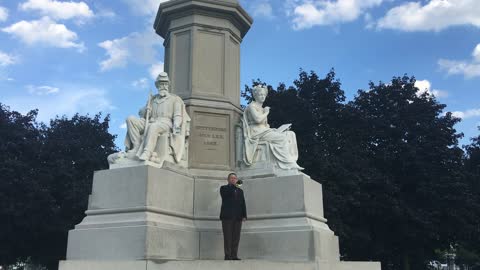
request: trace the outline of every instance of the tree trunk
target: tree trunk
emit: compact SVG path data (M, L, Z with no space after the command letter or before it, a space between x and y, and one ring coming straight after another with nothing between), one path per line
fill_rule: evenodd
M410 259L408 254L404 254L403 257L403 270L410 270Z

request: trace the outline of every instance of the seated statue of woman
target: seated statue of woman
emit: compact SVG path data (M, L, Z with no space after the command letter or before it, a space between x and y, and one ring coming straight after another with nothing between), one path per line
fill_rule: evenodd
M253 87L253 94L254 100L245 109L242 120L244 137L244 161L248 166L252 166L255 162L255 155L259 143L266 141L272 154L276 166L282 169L289 170L299 170L304 169L297 164L298 156L298 151L295 133L288 130L290 125L284 125L278 129L270 127L268 123L268 116L270 112L270 107L262 107L268 93L268 89L264 86L258 86Z

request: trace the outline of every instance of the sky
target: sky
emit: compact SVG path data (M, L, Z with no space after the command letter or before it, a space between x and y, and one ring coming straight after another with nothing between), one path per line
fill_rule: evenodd
M468 144L470 138L479 135L480 117L480 7L478 0L420 0L416 1L388 0L240 0L241 4L254 19L252 27L244 39L241 48L241 88L258 78L274 87L282 82L290 86L298 76L300 68L323 76L333 67L349 100L353 100L359 89L367 89L369 82L390 81L393 76L412 75L416 77L419 90L432 92L439 102L447 105L446 110L463 119L455 128L466 135L459 144ZM163 69L164 52L163 39L154 32L153 23L159 4L166 0L0 0L0 102L22 113L39 108L38 120L46 122L58 115L72 116L76 112L92 115L100 111L111 116L111 132L118 135L117 144L120 148L126 131L124 121L127 116L134 114L145 104L149 90L154 88L154 79Z

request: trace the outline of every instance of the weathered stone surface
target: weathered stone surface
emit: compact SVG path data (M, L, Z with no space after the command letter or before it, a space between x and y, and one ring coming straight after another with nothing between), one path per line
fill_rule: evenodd
M213 172L209 174L203 171L203 177L192 177L188 171L176 168L171 169L143 166L100 171L95 173L92 193L86 218L69 233L67 260L103 261L114 260L223 260L223 237L219 217L220 205L219 188L226 182ZM340 262L338 239L327 225L323 215L322 186L304 174L286 176L246 179L242 187L246 196L248 218L243 227L239 250L239 255L245 259L291 262L321 262L329 265L327 269L360 269L354 264ZM380 269L374 264L361 264L364 269Z
M283 172L284 175L290 174L298 174L298 171L304 169L297 164L298 156L298 150L295 132L289 130L292 124L285 124L277 128L271 128L268 122L268 118L270 111L270 107L262 107L268 94L268 90L266 86L258 85L252 89L254 100L244 109L242 120L242 125L238 128L242 131L237 132L237 145L241 145L236 149L241 153L237 153L238 158L237 163L241 169L258 169L266 166L275 168Z
M94 261L60 261L59 270L150 270L223 270L227 269L232 270L380 270L380 264L375 262L367 262L335 263L331 264L319 261L315 262L305 262L301 263L295 262L278 262L254 260L230 261L225 261L200 260L196 261L125 261L121 262L117 261L106 261L102 262Z
M184 102L181 98L171 93L169 78L167 73L161 72L156 79L155 84L158 90L158 94L154 95L150 94L146 106L139 110L139 117L129 116L126 120L127 132L125 140L126 152L120 152L109 155L107 159L111 168L128 167L139 165L143 162L147 162L155 164L161 168L165 162L173 163L187 168L188 139L190 132L190 118L186 111Z
M141 166L100 171L95 173L92 191L86 216L82 222L69 232L67 255L67 260L130 260L153 259L198 259L198 249L199 235L193 223L193 197L194 179L190 175L166 169L161 169L149 166Z
M253 21L237 1L231 0L212 1L208 0L173 0L161 4L154 25L155 31L165 39L165 70L170 76L175 94L183 98L187 106L187 110L192 119L189 155L189 167L199 169L222 170L233 170L235 166L235 150L234 127L240 120L241 109L240 104L240 45L244 36L248 31Z
M323 215L322 189L320 184L314 181L304 174L290 176L248 179L244 181L242 188L245 192L247 207L248 219L243 226L239 250L239 255L247 259L258 259L296 261L310 261L320 258L331 261L339 261L338 239L326 224ZM204 179L195 179L195 191L202 195L195 197L195 223L200 233L200 259L223 259L223 237L218 216L220 205L218 193L223 181Z

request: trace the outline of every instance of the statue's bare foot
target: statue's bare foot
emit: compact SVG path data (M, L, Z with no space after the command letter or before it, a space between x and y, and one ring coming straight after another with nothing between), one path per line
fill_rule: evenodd
M149 158L149 153L146 151L144 151L139 157L139 159L144 161L148 161L150 157Z

